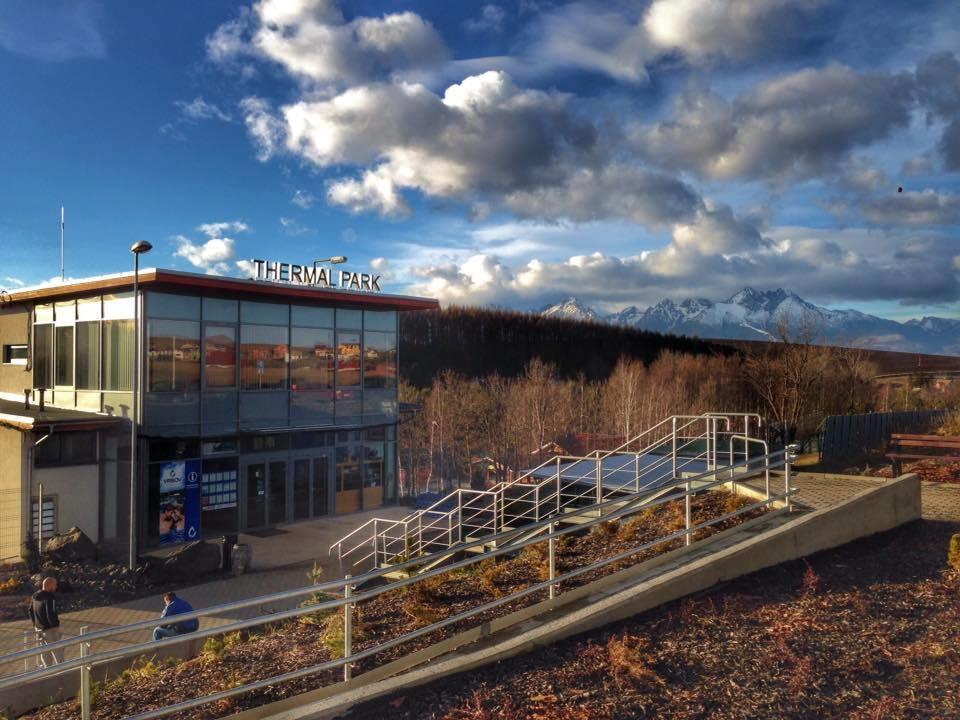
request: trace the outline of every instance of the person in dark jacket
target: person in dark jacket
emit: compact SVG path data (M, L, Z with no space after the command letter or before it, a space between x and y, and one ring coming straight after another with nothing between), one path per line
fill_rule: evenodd
M36 634L38 647L59 641L62 636L56 605L57 580L51 577L43 578L40 590L32 596L29 612ZM62 662L62 650L54 650L49 652L39 654L37 658L39 666L44 668Z
M162 625L155 628L153 634L153 640L159 640L181 634L195 632L199 626L199 621L195 618L182 622ZM192 612L193 608L187 601L176 596L175 592L168 592L163 595L165 606L161 615L161 619L167 618L177 615Z

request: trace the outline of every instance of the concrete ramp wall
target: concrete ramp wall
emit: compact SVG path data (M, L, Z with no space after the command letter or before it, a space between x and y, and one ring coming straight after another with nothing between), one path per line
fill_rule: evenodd
M463 644L464 638L452 638L414 654L426 660L431 656L439 659L419 668L383 680L383 667L346 682L231 716L236 720L317 720L340 717L357 704L387 694L402 691L513 656L627 618L722 582L891 529L921 517L921 487L919 477L910 473L859 493L830 507L802 515L757 534L746 533L742 541L708 555L684 562L679 557L653 578L630 581L625 570L578 589L576 600L561 609L547 601L520 611L524 616L500 618L501 630L456 653L450 651ZM476 640L485 635L474 630Z

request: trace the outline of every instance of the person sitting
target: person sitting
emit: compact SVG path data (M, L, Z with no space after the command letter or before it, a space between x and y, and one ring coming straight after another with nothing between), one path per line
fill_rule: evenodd
M155 628L153 634L153 639L158 640L197 631L199 624L198 619L194 618L182 622L162 625ZM161 619L167 618L177 615L192 612L193 608L187 601L176 596L175 592L168 592L163 595L165 606L161 615Z

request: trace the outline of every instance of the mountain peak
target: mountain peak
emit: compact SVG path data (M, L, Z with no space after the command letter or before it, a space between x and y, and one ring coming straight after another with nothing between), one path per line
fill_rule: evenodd
M559 317L571 319L586 320L599 320L600 316L595 310L576 297L572 296L561 302L547 307L542 310L539 314L549 317Z

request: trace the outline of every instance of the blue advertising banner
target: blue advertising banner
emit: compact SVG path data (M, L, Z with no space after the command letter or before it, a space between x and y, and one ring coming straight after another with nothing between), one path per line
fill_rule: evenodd
M159 543L164 544L176 544L191 540L199 539L201 530L200 519L201 496L200 489L200 460L177 461L164 464L161 469L159 503Z

